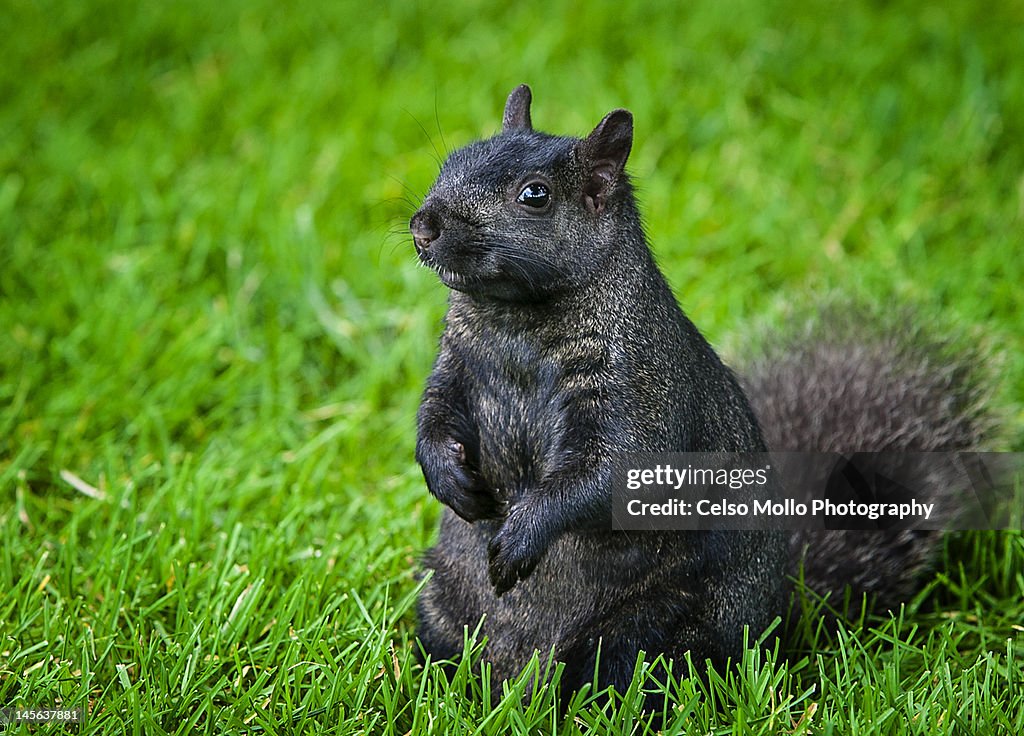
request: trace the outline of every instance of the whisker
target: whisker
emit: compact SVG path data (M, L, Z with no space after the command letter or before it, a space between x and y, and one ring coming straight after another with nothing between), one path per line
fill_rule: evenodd
M407 114L414 120L421 131L427 139L433 151L435 161L440 169L443 164L443 158L437 148L430 134L420 121L407 108L403 108L403 112Z
M435 123L442 142L442 146L445 152L446 156L450 151L444 136L440 121L438 108L437 91L435 86L434 103Z
M397 183L405 190L407 197L403 197L403 200L406 201L412 205L414 209L418 209L422 205L423 197L403 180L393 175L389 174L388 177L393 181Z

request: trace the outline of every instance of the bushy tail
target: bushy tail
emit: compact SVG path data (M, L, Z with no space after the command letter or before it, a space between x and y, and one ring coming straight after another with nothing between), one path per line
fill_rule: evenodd
M832 314L769 348L765 358L743 370L743 382L760 422L770 450L855 452L972 450L981 448L988 428L977 351L959 350L918 330L890 327L879 333L872 330L873 319L862 316L841 318ZM939 533L923 531L877 532L796 532L791 540L792 573L797 576L802 561L805 586L827 599L828 605L845 616L855 612L843 605L844 598L857 605L866 593L875 611L894 609L911 598L922 573L929 565L940 538ZM931 481L942 485L942 477Z

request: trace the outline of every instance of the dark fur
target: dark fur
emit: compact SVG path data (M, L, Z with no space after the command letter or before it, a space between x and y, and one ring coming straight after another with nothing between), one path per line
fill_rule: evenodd
M813 326L774 344L767 356L743 370L743 383L763 427L766 441L771 449L852 453L862 451L936 452L980 448L988 428L983 409L982 388L974 376L977 356L912 330L912 315L907 315L902 330L877 324L882 318L868 310L849 306L829 309ZM802 560L805 584L842 614L854 615L864 593L877 611L893 610L912 596L922 571L930 565L940 533L932 531L907 530L893 533L856 531L802 532L792 535L790 556L794 569ZM955 478L945 477L946 469L921 468L921 478L942 493L955 493L959 486ZM842 606L847 586L854 595L850 610Z
M494 679L514 676L537 650L566 663L563 686L574 689L591 680L600 645L600 682L625 688L631 680L637 651L721 662L740 653L745 624L755 636L784 611L787 574L793 567L786 537L778 532L725 532L622 533L610 531L610 460L618 453L672 451L761 451L766 448L755 415L736 379L680 309L650 253L625 167L632 140L632 117L624 110L612 111L585 140L552 136L531 130L529 89L522 85L508 97L501 134L451 153L411 226L419 256L452 290L440 350L419 410L417 456L430 491L446 505L438 543L423 563L433 573L419 601L419 640L433 659L454 658L462 651L465 627L474 630L481 619ZM801 450L804 434L787 434L787 428L816 426L806 405L811 393L791 397L783 368L757 374L754 390L775 392L776 399L758 402L764 417L778 423L770 437L797 438ZM517 202L517 194L534 181L551 191L550 205L542 211ZM853 427L876 427L875 416L854 409Z

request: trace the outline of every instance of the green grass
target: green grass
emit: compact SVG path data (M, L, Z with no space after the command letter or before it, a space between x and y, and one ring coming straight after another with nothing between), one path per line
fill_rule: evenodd
M607 703L585 690L559 716L549 689L524 702L529 671L504 694L482 686L468 653L453 684L413 662L415 566L440 517L413 460L415 408L436 347L446 296L434 277L415 266L404 224L435 174L437 154L497 130L504 96L520 81L534 86L534 123L543 130L583 134L616 105L632 108L638 124L632 170L658 257L689 314L733 359L742 359L743 332L835 291L885 303L915 302L999 353L997 397L1007 449L1024 450L1024 291L1024 9L1018 4L707 3L607 9L576 3L433 6L219 0L215 3L47 2L0 3L0 495L0 706L82 706L90 711L83 733L642 733L643 664L632 689ZM1017 532L951 536L931 581L903 613L864 621L833 638L807 629L790 661L749 650L737 669L663 685L679 705L667 733L1020 733L1024 723L1024 538Z

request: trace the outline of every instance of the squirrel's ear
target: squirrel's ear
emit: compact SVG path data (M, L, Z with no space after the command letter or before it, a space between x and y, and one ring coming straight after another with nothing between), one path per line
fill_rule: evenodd
M528 130L532 129L530 110L532 96L529 86L525 84L521 84L512 91L507 100L503 116L503 132L516 129Z
M623 108L611 111L580 144L584 162L589 170L589 178L584 187L584 201L593 212L598 213L602 210L609 190L623 170L631 149L633 136L633 118L631 113Z

